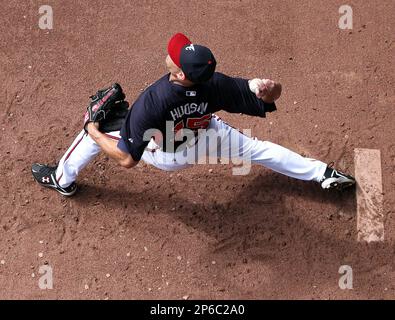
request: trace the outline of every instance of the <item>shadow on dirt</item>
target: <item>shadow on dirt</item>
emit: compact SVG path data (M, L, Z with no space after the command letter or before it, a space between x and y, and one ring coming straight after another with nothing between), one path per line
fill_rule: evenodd
M257 176L240 188L228 202L223 203L212 202L196 203L164 188L153 194L146 192L129 192L125 190L115 190L85 185L82 191L74 200L87 204L98 201L94 194L100 193L102 201L122 210L131 207L138 208L140 212L146 212L147 205L161 207L160 211L153 210L148 214L166 213L175 217L198 232L204 232L215 240L209 245L211 252L230 265L235 261L246 261L264 264L275 271L275 281L289 285L306 286L306 290L317 276L334 285L339 278L338 269L341 265L349 264L360 273L369 273L369 277L377 277L377 283L386 281L380 276L386 266L393 268L393 256L395 251L389 243L373 244L357 243L356 239L356 209L355 188L340 193L325 191L315 184L296 180L271 172ZM359 284L361 288L368 286L370 280L365 282L361 280ZM341 219L332 212L343 212ZM304 283L300 284L301 279L308 279ZM347 228L352 228L347 237Z

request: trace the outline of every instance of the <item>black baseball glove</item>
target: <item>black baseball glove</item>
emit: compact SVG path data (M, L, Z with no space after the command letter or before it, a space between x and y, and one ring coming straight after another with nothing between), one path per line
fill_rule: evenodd
M84 128L87 133L86 127L88 123L93 122L98 122L102 132L111 132L109 131L103 131L103 128L107 129L111 129L114 127L119 127L116 124L120 122L119 118L127 116L126 115L128 107L128 104L125 100L124 102L125 96L121 87L118 83L114 83L111 87L100 90L94 95L90 97L91 101L89 105L85 114L84 121ZM116 131L120 129L111 130L111 131Z
M107 132L119 131L121 128L124 122L126 117L129 110L129 104L127 101L123 101L116 104L115 107L110 110L105 119L100 122L99 123L99 131L106 133Z

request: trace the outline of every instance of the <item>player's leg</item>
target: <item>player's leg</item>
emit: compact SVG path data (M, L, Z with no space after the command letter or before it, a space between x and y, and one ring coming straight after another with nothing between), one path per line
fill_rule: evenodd
M168 171L176 171L185 169L193 165L186 161L186 156L185 152L189 151L186 149L182 152L171 153L163 152L153 139L149 143L142 156L142 160L147 163L161 170Z
M272 170L296 179L320 182L322 187L326 189L337 187L343 187L351 185L355 183L354 178L337 171L321 161L314 159L304 157L286 148L268 141L262 141L248 137L236 129L230 126L219 118L215 116L210 123L210 127L221 133L221 147L220 149L221 157L225 157L241 159L246 162L262 165Z
M70 196L76 192L77 187L75 182L80 171L97 156L101 149L89 135L83 130L82 130L75 139L61 159L56 167L39 164L33 164L32 169L32 173L37 182L46 187L53 188L63 195ZM116 132L105 133L110 137L119 141L119 131L114 131Z
M305 158L287 149L269 142L265 142L254 140L242 134L237 130L228 125L217 117L214 116L207 131L205 131L201 134L197 143L181 151L174 153L167 153L160 150L158 145L152 139L142 157L143 161L165 171L174 171L184 169L196 164L216 163L218 157L231 158L237 158L259 164L263 165L273 170L298 179L307 180L314 180L317 176L322 177L327 165L317 160Z

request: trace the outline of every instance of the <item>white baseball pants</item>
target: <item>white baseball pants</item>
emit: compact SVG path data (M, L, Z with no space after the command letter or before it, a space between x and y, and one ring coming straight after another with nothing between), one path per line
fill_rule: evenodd
M142 157L143 161L162 170L173 171L187 168L195 164L218 163L218 157L222 163L232 163L236 165L233 169L233 175L244 175L249 172L251 164L258 164L280 173L296 179L319 182L323 176L327 166L324 162L304 157L288 149L276 144L251 138L232 127L214 115L210 122L209 128L200 135L198 140L195 144L187 146L184 150L173 153L163 152L155 142L151 139ZM89 135L82 130L59 162L56 174L57 180L61 187L66 187L75 181L80 171L90 162L94 159L101 149ZM120 139L119 131L105 134L116 140Z

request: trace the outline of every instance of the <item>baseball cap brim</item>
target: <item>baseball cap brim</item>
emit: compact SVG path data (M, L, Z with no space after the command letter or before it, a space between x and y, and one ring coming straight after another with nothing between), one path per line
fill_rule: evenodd
M176 33L178 34L173 35L168 44L168 53L173 62L179 67L181 67L180 60L180 56L182 48L192 43L185 35L181 33Z

